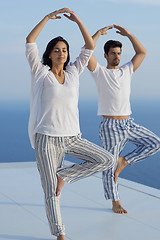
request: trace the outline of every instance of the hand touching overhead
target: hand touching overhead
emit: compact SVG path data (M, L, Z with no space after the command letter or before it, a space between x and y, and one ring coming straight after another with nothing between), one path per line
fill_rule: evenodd
M121 26L113 24L115 25L113 25L115 29L116 28L118 31L115 32L123 36L129 36L131 34L128 30Z

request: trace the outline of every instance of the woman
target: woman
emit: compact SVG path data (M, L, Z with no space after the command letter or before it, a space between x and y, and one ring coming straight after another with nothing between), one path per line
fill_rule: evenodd
M92 38L85 27L82 22L75 13L67 8L64 8L46 15L42 20L31 32L27 37L26 50L26 55L31 68L32 79L30 115L29 126L29 134L32 146L36 152L37 163L45 196L46 211L52 234L57 236L57 240L64 240L65 230L61 220L60 207L60 193L65 181L70 183L107 169L112 166L113 159L112 155L105 150L81 138L79 123L78 101L79 85L79 76L87 65L93 51L94 45ZM43 65L38 57L38 50L35 41L45 24L51 19L60 19L59 14L63 14L68 19L77 23L85 42L85 48L83 48L79 56L73 64L68 65L69 59L69 45L62 37L58 37L51 40L48 44L45 52L43 55ZM73 164L72 166L61 168L61 164L65 153L81 159L85 161L80 164Z

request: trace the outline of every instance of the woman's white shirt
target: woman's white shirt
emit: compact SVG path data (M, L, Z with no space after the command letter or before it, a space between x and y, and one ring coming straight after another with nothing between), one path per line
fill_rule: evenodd
M51 136L74 136L80 133L79 118L78 104L79 92L79 76L87 65L93 51L88 49L82 48L81 52L79 56L74 63L72 63L66 67L66 70L64 70L65 76L64 84L60 84L48 67L43 65L40 60L36 43L26 43L26 56L29 62L32 77L31 88L30 111L30 116L28 129L29 131L29 135L32 147L34 148L35 138L35 134L39 133Z

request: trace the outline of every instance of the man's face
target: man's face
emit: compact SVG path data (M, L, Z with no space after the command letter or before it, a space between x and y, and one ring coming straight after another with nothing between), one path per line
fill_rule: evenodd
M116 47L114 48L110 48L108 54L105 54L105 59L106 57L109 66L114 67L119 65L121 54L121 49L120 47Z

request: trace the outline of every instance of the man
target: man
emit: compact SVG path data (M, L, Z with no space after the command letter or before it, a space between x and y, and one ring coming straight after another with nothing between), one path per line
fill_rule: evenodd
M134 123L132 118L130 116L131 112L130 103L130 84L132 75L141 64L145 57L146 53L145 49L135 36L123 27L116 25L106 27L99 30L95 33L93 37L95 44L99 37L106 34L108 29L116 28L118 34L128 37L134 48L135 54L130 62L120 67L119 66L121 55L122 44L118 41L111 40L105 43L104 48L104 56L107 61L107 67L101 66L97 61L93 54L88 64L88 68L91 72L96 84L98 92L98 115L102 115L103 119L100 125L100 137L104 148L112 153L115 158L115 164L110 170L103 172L103 181L105 196L106 199L112 199L112 210L116 213L123 214L128 212L121 206L117 185L117 180L120 173L129 163L131 165L159 151L160 147L160 138L145 128ZM136 148L125 156L120 156L121 152L128 141L129 141L136 145Z

